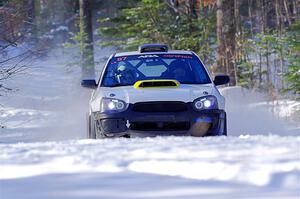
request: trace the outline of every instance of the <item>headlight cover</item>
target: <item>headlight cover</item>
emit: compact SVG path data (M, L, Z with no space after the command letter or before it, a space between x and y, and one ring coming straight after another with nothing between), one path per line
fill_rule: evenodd
M113 113L122 112L126 110L127 108L127 104L123 101L118 99L108 98L102 98L101 103L101 112L104 113Z
M213 96L206 96L204 97L198 98L195 100L194 100L193 104L193 108L198 111L202 110L217 109L218 109L218 107L217 98Z

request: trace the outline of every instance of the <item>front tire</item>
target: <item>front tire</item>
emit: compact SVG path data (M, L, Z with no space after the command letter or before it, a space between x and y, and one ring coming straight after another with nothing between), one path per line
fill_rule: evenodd
M96 139L95 125L94 121L91 117L91 115L88 115L87 118L87 138L90 139Z
M227 136L227 114L225 113L224 123L224 127L223 134L225 136Z

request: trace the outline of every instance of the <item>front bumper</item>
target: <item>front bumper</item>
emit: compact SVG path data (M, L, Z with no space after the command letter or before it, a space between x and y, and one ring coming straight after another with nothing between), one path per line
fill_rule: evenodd
M105 113L95 112L91 115L95 125L95 129L97 137L120 137L124 136L133 137L138 137L162 135L176 135L211 136L226 135L226 114L224 110L218 110L220 109L196 111L192 108L192 104L190 102L186 111L174 112L135 112L130 104L126 111L118 113Z

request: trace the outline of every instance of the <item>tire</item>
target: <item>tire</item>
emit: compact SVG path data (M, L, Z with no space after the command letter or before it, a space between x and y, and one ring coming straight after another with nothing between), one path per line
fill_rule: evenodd
M227 116L225 112L224 114L224 118L220 118L219 121L218 129L215 130L215 131L208 135L209 136L227 136Z
M227 136L227 115L225 112L224 122L224 126L223 135L226 136Z
M90 139L96 139L95 124L93 121L91 117L91 115L87 115L87 138Z

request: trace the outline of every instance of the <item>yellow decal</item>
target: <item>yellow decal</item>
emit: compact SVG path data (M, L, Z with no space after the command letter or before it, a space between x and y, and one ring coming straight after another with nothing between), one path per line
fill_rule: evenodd
M138 89L143 88L177 88L181 85L180 84L177 80L163 79L159 79L161 80L144 80L138 81L134 84L134 88Z

